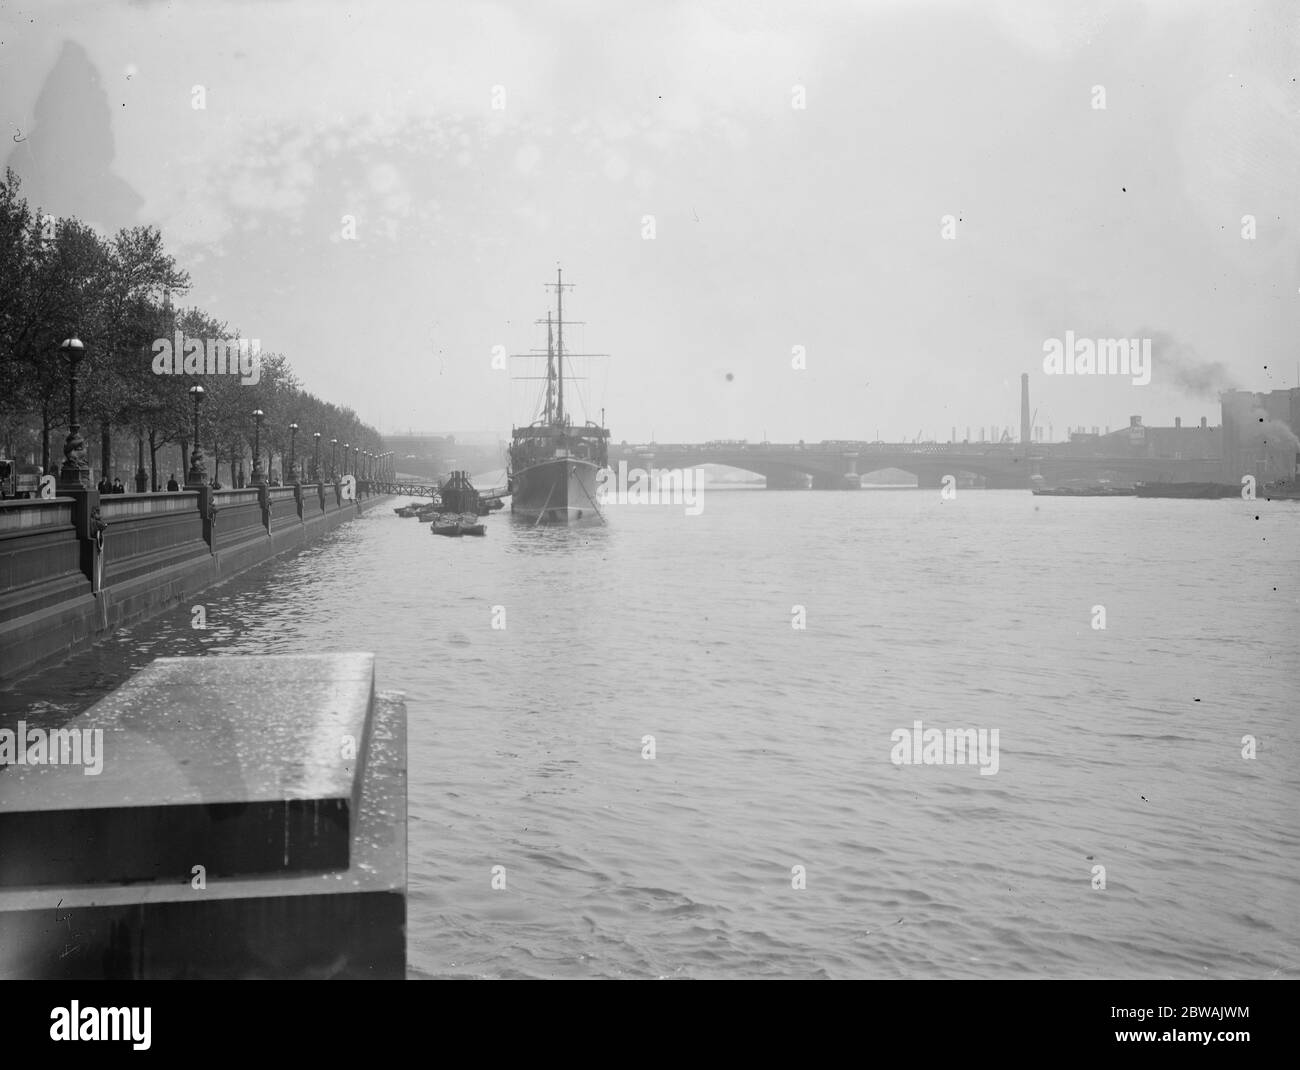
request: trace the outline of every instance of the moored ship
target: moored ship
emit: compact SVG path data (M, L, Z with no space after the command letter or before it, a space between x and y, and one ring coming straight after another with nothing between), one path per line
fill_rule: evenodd
M539 418L527 426L512 429L508 480L512 511L538 523L567 523L600 518L596 477L607 464L609 430L591 421L575 424L565 406L565 358L569 355L564 346L563 292L567 284L562 283L562 272L557 268L556 292L557 308L554 322L548 312L545 390Z
M1146 498L1216 499L1239 497L1242 492L1239 485L1204 482L1139 482L1135 488L1136 496Z
M1300 500L1300 485L1294 480L1289 481L1284 479L1263 484L1260 493L1266 500Z
M1031 493L1036 496L1104 497L1123 496L1133 496L1137 493L1135 488L1104 485L1076 486L1064 485L1050 488L1034 488Z

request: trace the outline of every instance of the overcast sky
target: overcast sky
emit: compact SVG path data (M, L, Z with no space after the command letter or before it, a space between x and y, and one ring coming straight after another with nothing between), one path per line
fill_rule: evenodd
M31 200L106 228L155 223L196 284L187 299L288 357L308 388L385 429L507 429L531 417L525 387L491 366L494 345L516 353L539 345L556 263L575 284L565 312L588 322L569 341L612 356L589 366L590 416L604 406L614 440L798 439L948 437L950 426L1018 425L1020 372L1028 371L1039 425L1120 425L1139 412L1149 425L1218 414L1217 402L1179 390L1158 349L1151 382L1043 375L1044 340L1160 333L1182 362L1221 362L1233 384L1260 391L1296 385L1300 332L1300 5L1292 2L765 3L218 3L65 4L47 1L0 7L0 97L7 155ZM959 217L954 241L940 235L946 214ZM794 346L806 349L806 370L790 367ZM1244 215L1256 217L1257 237L1242 238ZM356 218L356 240L343 238L344 216Z

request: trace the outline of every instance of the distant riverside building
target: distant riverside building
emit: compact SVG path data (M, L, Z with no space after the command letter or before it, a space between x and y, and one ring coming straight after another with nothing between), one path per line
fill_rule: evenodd
M1300 450L1300 387L1262 393L1231 391L1221 395L1223 433L1225 446L1224 459L1229 472L1234 475L1251 474L1263 482L1281 479L1295 480Z
M444 474L456 469L464 469L472 472L483 472L504 467L505 445L493 433L485 432L426 433L410 432L403 434L384 434L385 448L395 453L399 471L429 477Z
M1113 446L1127 445L1127 450L1123 450L1128 456L1178 460L1214 460L1222 457L1222 428L1208 427L1206 418L1202 417L1198 426L1183 427L1181 418L1176 418L1173 427L1150 427L1143 424L1140 415L1131 416L1129 426L1104 436L1108 453Z
M1070 429L1068 442L1077 447L1090 448L1099 456L1177 460L1219 460L1222 456L1222 432L1220 427L1208 427L1206 418L1202 417L1198 425L1183 426L1181 418L1176 418L1173 427L1156 427L1144 425L1141 415L1133 415L1127 427L1112 432L1108 428L1104 434L1099 427Z
M1225 481L1235 482L1244 474L1254 475L1258 481L1295 480L1300 456L1300 389L1295 388L1264 393L1233 391L1221 395L1221 426L1211 428L1203 415L1197 424L1184 424L1181 417L1176 417L1172 427L1145 426L1140 415L1131 416L1127 427L1103 433L1096 427L1071 429L1069 443L1097 456L1175 460L1223 460Z

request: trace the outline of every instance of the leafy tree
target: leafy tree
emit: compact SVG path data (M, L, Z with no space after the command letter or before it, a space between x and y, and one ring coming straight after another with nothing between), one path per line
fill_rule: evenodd
M174 311L169 295L189 289L189 277L163 248L161 234L153 227L126 228L107 241L76 218L48 218L22 198L18 176L8 170L0 184L0 440L11 450L16 438L33 445L39 440L42 463L49 470L51 433L65 426L69 367L58 351L62 340L76 335L86 344L86 359L79 370L79 422L97 421L101 431L101 467L112 466L112 428L127 427L148 449L152 488L159 489L158 453L168 443L180 445L182 474L187 467L194 413L189 388L197 382L206 390L200 410L200 440L213 455L212 476L228 461L232 485L237 467L251 460L255 426L253 410L264 411L260 444L268 477L274 469L288 480L289 424L298 423L297 457L306 471L314 457L314 431L322 434L318 478L330 474L330 439L337 438L336 474L353 469L353 453L344 458L341 444L381 452L383 438L351 409L322 400L304 389L284 354L261 354L259 383L246 385L235 374L155 374L153 363L155 339L172 339L177 328L188 338L238 340L238 334L199 308Z

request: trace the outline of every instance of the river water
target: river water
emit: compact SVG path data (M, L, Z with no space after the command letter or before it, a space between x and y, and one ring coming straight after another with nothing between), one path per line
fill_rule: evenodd
M1296 715L1300 676L1300 503L1037 498L1020 491L957 491L769 492L709 489L699 516L679 506L611 505L604 526L534 529L496 513L484 539L441 539L382 505L319 542L201 594L208 630L192 630L189 605L119 633L91 651L0 693L0 716L55 721L86 707L156 656L373 650L381 689L405 692L409 721L409 974L414 977L1300 977L1300 750ZM895 764L894 732L910 733L922 727L998 729L996 774L972 764Z

